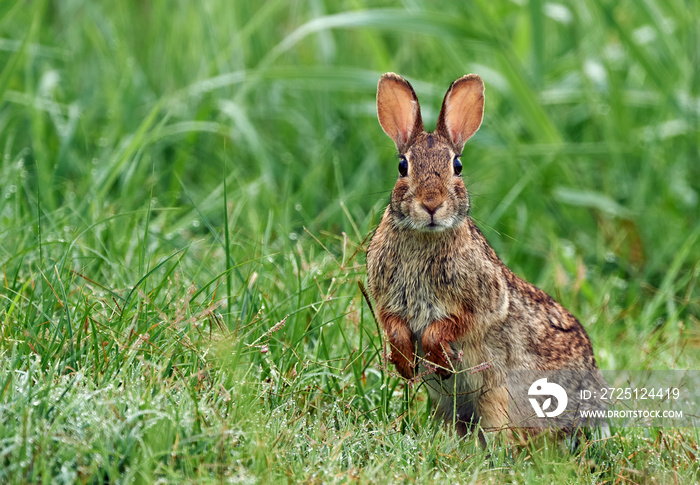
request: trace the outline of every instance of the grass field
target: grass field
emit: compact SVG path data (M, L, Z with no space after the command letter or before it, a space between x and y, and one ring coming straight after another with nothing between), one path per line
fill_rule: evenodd
M462 156L475 221L507 265L566 305L586 326L602 369L700 369L700 69L700 3L692 0L473 1L469 2L318 0L123 2L8 0L0 3L0 271L0 483L183 482L327 482L694 483L700 479L698 429L620 428L606 441L589 443L573 454L543 438L524 448L498 442L483 451L475 438L459 441L433 419L425 389L408 386L381 361L382 338L356 283L365 280L364 252L396 178L395 148L376 122L376 81L385 70L403 74L417 90L427 127L433 127L444 91L456 77L476 71L486 82L485 122Z

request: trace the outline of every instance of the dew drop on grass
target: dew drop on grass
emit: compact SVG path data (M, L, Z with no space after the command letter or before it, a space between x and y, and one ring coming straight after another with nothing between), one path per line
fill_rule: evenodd
M596 84L600 86L604 86L607 85L607 73L604 66L596 59L585 59L583 67L584 72L589 79Z
M298 235L294 232L291 232L289 235L289 239L293 241L296 241L298 239Z
M611 280L614 287L618 288L619 289L626 289L628 286L628 281L624 279L617 277L613 277Z
M610 43L603 49L604 55L607 60L613 62L618 62L623 60L625 56L625 53L622 47L619 43Z
M656 37L656 33L654 29L649 25L645 25L633 31L633 37L637 44L642 45L648 44L654 41Z
M566 258L571 259L575 256L575 248L574 246L571 242L567 241L562 241L562 247L564 255Z
M555 21L559 22L563 24L568 24L572 22L573 16L570 10L565 6L561 4L549 2L544 5L544 11L546 15Z

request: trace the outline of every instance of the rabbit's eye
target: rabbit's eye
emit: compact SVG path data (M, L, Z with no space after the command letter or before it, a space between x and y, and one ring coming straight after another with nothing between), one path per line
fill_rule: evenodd
M402 176L403 177L407 175L408 167L408 163L406 158L402 156L399 161L398 168L401 177Z
M462 171L462 164L460 159L457 155L454 159L453 163L454 171L455 175L460 175Z

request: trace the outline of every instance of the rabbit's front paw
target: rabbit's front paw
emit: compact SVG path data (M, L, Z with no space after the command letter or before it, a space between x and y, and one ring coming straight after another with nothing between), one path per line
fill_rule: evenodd
M389 334L389 339L391 354L389 359L395 366L399 374L406 379L412 379L415 373L414 364L415 358L414 347L411 332L407 327L400 327L391 334Z
M381 323L384 327L389 344L390 351L389 362L394 364L399 374L406 379L412 379L415 374L415 356L413 335L410 329L404 320L400 317L380 310L379 314Z
M454 339L455 335L453 329L455 323L450 320L434 321L424 332L422 338L422 345L425 355L426 360L435 367L436 374L443 379L447 378L455 371L455 367L454 363L458 361L458 355L452 348L451 343Z

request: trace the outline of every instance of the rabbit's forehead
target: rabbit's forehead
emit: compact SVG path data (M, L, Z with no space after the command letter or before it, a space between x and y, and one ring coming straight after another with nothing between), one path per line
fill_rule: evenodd
M429 133L420 137L412 146L406 154L409 162L413 164L418 168L420 166L443 165L451 165L452 160L456 154L451 145L444 140L441 136L435 134Z

